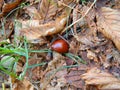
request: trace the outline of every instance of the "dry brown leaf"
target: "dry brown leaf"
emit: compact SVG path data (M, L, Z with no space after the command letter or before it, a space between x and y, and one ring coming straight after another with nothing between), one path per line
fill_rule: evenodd
M40 20L41 18L41 17L38 11L35 7L31 6L29 7L25 7L24 9L27 14L33 19L36 20Z
M40 11L39 11L42 18L49 19L51 17L55 16L56 13L58 8L57 1L58 0L42 0L40 6Z
M78 11L78 4L75 8L74 10L73 8L73 22L75 22L78 18L78 14L77 9ZM74 27L74 33L77 34L76 28L77 30L77 25L75 23L73 27Z
M55 19L57 20L53 21L48 22L50 23L43 24L39 24L39 20L32 20L24 21L20 21L22 24L21 35L22 35L26 36L28 40L32 41L33 40L38 39L42 36L46 36L55 34L59 32L64 29L64 28L66 24L67 19L68 17L64 14L59 17Z
M115 6L113 6L113 8L118 9L120 10L120 0L115 0Z
M52 61L48 63L48 65L47 69L49 70L53 70L60 67L62 63L65 63L64 58L61 54L54 52L53 55L53 60Z
M82 36L78 35L80 36L76 35L75 36L76 40L77 40L83 44L93 46L93 41L92 43L91 37L86 34L86 36Z
M50 18L54 18L55 15L59 13L62 9L66 9L64 8L70 5L69 4L73 2L75 0L58 0L60 1L56 0L42 0L40 6L39 10L40 9L39 11L41 16L41 17L45 19L46 20L50 20ZM67 6L62 5L64 4Z
M107 38L111 39L119 50L120 50L120 11L106 7L102 7L99 11L98 9L97 25L100 27L99 31L103 33Z
M116 82L106 85L102 85L104 86L100 87L100 89L107 89L116 90L114 89L119 90L120 88L120 83Z
M64 8L63 6L67 5L66 6L76 1L74 0L60 0L58 1L59 7ZM64 4L65 4L66 5L64 5Z
M4 0L0 0L0 12L1 14L2 7L4 3Z
M112 55L114 59L114 61L118 63L119 65L120 63L120 58L119 60L120 56L120 52L116 50L113 49L112 51Z
M54 52L53 55L53 60L49 62L47 67L45 71L44 72L44 78L42 75L41 80L41 87L42 89L40 90L44 90L48 87L51 87L49 85L52 79L56 76L57 78L57 76L55 74L59 71L60 67L62 67L64 63L65 65L65 61L64 58L61 54ZM61 78L62 75L63 74L60 75L58 76L58 79L59 77L60 76ZM67 71L62 71L64 72L63 75L65 72ZM56 86L59 87L59 85ZM51 88L53 88L52 86ZM61 86L60 85L60 87L61 87ZM48 88L48 90L49 90L49 89Z
M21 81L16 79L13 83L13 87L12 90L34 90L34 86L26 79L22 80Z
M96 54L90 50L87 50L87 58L91 60L95 60L94 61L98 62L98 59Z
M42 75L41 71L42 73L42 70L40 66L37 67L29 68L26 73L26 77L29 77L30 79L31 80L35 80L33 81L39 80ZM31 57L33 58L30 58L28 64L29 62L29 66L32 65L38 64L42 62L41 60L43 59L40 57L38 59L38 56L36 54Z
M66 0L64 1L62 0L58 2L55 0L42 0L40 6L40 11L36 10L36 8L32 8L28 7L26 12L31 16L32 20L28 20L24 21L22 20L18 20L22 25L22 27L19 27L19 31L17 26L16 36L20 35L25 36L26 36L29 41L33 43L38 43L42 41L44 44L45 40L40 38L43 37L59 33L61 31L64 29L69 15L68 15L71 10L72 9L68 9L68 5L69 4L71 3L73 7L76 4L71 2L75 1L73 0ZM61 5L60 4L59 6L60 2L65 4L66 5L67 5L67 6ZM55 18L54 14L55 15L57 16ZM63 7L67 7L67 9L65 8ZM59 14L60 15L57 15L55 14ZM62 10L62 12L59 11ZM33 19L32 17L33 14ZM52 19L54 18L55 20ZM35 11L32 11L33 10ZM21 33L18 33L19 32Z
M74 36L76 39L78 41L83 44L87 46L94 46L94 42L93 44L94 39L92 38L94 38L91 30L87 30L81 33L76 34L78 35L74 35Z
M84 78L86 85L95 85L100 89L120 89L120 80L116 78L112 75L110 73L104 72L97 68L93 68L91 69L86 73L82 75L81 76L83 80Z
M2 7L2 12L0 13L0 17L4 15L12 10L18 6L22 1L23 0L15 0L14 2L10 3L5 3Z
M61 88L67 85L66 79L64 77L66 73L67 75L67 70L66 69L64 70L58 71L55 76L56 77L52 79L50 83L46 88L46 90L63 90Z
M72 67L70 71L70 72L66 74L65 78L67 82L67 83L77 88L83 88L83 81L81 79L80 75L81 75L86 71L87 67L86 65L80 65L79 67L75 68L73 68L77 70L72 70Z

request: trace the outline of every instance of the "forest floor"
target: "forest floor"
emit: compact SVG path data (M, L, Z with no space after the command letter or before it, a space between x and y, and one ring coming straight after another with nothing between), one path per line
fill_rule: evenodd
M0 0L0 62L0 90L120 90L120 0Z

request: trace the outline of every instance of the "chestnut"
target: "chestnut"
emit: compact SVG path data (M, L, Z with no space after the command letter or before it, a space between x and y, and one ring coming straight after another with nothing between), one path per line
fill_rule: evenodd
M61 39L58 39L56 40L52 43L51 48L52 50L57 52L60 53L67 53L69 49L69 45L65 40Z

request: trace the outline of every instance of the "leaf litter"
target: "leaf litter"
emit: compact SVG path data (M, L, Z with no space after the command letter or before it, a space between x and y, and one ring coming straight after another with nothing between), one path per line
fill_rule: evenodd
M15 2L9 2L2 0L0 0L0 5L1 11L0 15L1 19L0 46L1 52L3 49L1 48L9 48L6 50L10 50L16 47L20 48L21 46L27 51L28 48L28 60L25 56L21 56L14 54L4 54L3 52L0 56L2 62L2 58L7 56L15 58L16 61L13 67L16 74L10 74L8 79L9 87L15 90L35 90L33 89L40 90L79 90L77 89L86 90L98 90L105 89L109 90L120 89L120 59L119 61L120 54L119 49L120 51L119 35L120 25L119 14L120 16L119 9L119 0L107 1L103 0L99 1L94 0L94 2L91 0L83 2L83 0L78 1L76 0L41 0L37 1L33 0L25 0L21 5L21 0L12 0ZM56 52L50 50L51 43L58 38L66 39L69 44L69 52L66 54L60 54ZM6 88L6 80L0 81L2 89ZM25 36L28 44L27 49L26 46L23 46L23 36ZM0 68L0 70L7 73L7 64ZM3 42L5 38L10 40L10 43ZM20 81L22 74L26 75ZM81 63L80 60L84 60L85 64ZM6 78L1 75L0 78ZM27 71L23 70L27 67Z

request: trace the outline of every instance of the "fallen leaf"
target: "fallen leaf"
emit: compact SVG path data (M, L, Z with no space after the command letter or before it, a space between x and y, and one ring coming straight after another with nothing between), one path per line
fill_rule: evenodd
M30 16L32 20L16 20L23 26L19 26L19 30L17 26L17 29L15 31L16 36L23 35L21 36L26 36L27 38L30 42L33 41L33 44L36 40L40 42L44 39L40 40L41 37L43 37L56 34L63 30L64 29L69 15L71 10L72 9L68 8L70 3L70 7L74 6L75 5L74 0L64 0L64 1L62 0L58 2L59 1L53 0L42 0L40 3L39 9L33 8L32 5L30 9L30 7L27 7L26 11ZM33 14L33 19L32 17Z
M87 50L87 58L91 60L93 60L97 62L98 62L98 60L97 55L93 52L89 50Z
M115 6L113 6L113 8L118 9L120 10L120 1L119 0L115 0Z
M95 85L100 89L109 89L107 90L116 89L120 89L120 80L112 75L112 74L102 71L99 69L95 67L96 68L93 68L89 70L88 71L88 72L82 75L81 76L83 80L84 78L86 85Z
M37 9L35 7L31 6L27 7L24 8L24 9L27 14L33 19L36 20L40 20L42 18L39 13Z
M85 72L87 68L86 65L82 65L78 66L76 70L72 70L72 67L69 73L65 75L65 80L66 78L67 83L77 88L83 88L83 82L80 76L81 75Z
M63 69L61 68L65 63L64 58L61 54L54 52L53 55L53 60L52 60L49 62L47 67L45 71L44 70L44 74L45 75L41 76L41 80L39 81L41 81L41 85L40 85L42 89L43 90L47 88L48 87L50 87L51 87L51 88L53 90L53 85L52 88L51 86L48 85L52 82L51 81L54 77L58 77L58 80L61 79L64 81L63 75L65 75L63 74L67 72L63 70L64 71L60 71L62 72L60 75L59 71ZM55 87L61 87L61 85L59 86L59 85ZM49 90L51 90L49 88L48 89ZM54 89L56 90L56 88ZM56 74L58 75L55 75Z
M42 0L39 8L40 8L39 12L40 12L41 17L45 19L46 20L50 19L51 17L55 16L56 13L58 8L58 3L57 5L58 1L56 0Z
M0 14L2 11L2 7L4 3L4 0L0 0Z
M70 3L72 6L74 5L73 2L74 4L74 0L42 0L39 7L40 10L39 11L42 18L44 18L44 20L49 20L55 18L55 17L60 11L64 11L64 9L68 6L69 6ZM72 3L73 4L71 4L71 3Z
M13 83L13 87L12 90L34 90L34 86L26 79L22 80L21 81L16 79Z
M37 39L43 36L47 36L55 34L59 32L64 29L64 28L66 24L68 16L67 18L66 14L62 14L60 17L56 18L56 20L55 21L51 21L45 24L39 24L39 20L32 20L22 21L18 21L22 23L22 29L20 31L21 35L22 35L26 36L29 41L31 41L35 39Z
M54 52L53 55L53 60L48 63L48 65L47 69L49 70L53 70L60 67L61 65L61 64L65 63L64 59L65 59L62 55L56 52Z
M4 3L2 7L2 12L0 13L0 17L4 15L12 10L18 6L22 1L23 0L15 0L14 2L8 3Z
M51 81L50 83L46 88L46 90L63 90L61 88L66 86L67 84L66 79L63 77L67 74L67 70L65 69L63 70L58 71L54 77Z
M113 49L112 51L112 55L114 59L114 62L118 62L116 63L120 64L120 58L119 60L120 56L120 52L116 50Z
M93 46L92 38L91 37L87 35L85 36L81 36L75 35L75 38L80 42L83 44L91 46Z
M26 75L28 77L32 80L36 81L40 79L41 74L40 74L42 71L40 66L36 66L38 67L33 67L28 69ZM31 59L30 57L28 64L29 62L29 66L31 66L37 64L41 64L42 62L41 63L42 58L40 56L38 59L37 55L34 55Z
M66 82L65 78L59 77L59 79L54 80L54 79L50 81L52 81L51 84L49 84L46 88L46 90L61 90L63 89L61 88L66 86ZM52 84L53 82L53 86Z
M120 14L120 11L118 10L113 9L106 7L102 7L101 9L97 11L97 16L98 14L97 20L97 24L99 27L99 31L103 33L106 37L112 40L117 48L120 50L120 16L119 18Z

